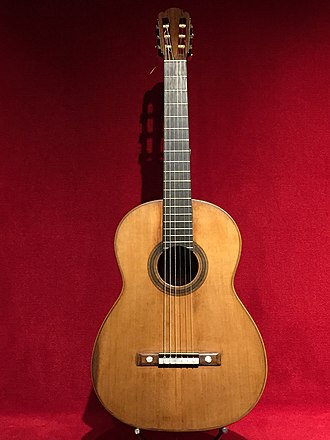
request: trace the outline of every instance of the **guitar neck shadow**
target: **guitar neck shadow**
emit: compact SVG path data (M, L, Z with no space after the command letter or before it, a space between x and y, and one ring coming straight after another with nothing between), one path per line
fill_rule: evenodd
M157 83L152 89L147 91L144 95L140 119L141 129L139 140L141 147L139 158L139 162L141 170L142 185L141 188L141 203L147 202L153 200L162 199L163 195L163 126L164 104L163 92L164 88L163 83Z

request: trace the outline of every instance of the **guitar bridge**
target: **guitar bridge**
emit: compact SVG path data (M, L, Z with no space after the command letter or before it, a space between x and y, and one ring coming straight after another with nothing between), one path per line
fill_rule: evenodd
M164 353L138 353L136 357L136 366L145 366L163 368L196 368L202 366L221 366L221 357L220 353L211 352L203 353L171 353L168 352Z

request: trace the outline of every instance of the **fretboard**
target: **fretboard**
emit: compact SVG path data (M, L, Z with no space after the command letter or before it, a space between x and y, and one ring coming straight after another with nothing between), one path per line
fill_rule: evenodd
M175 61L164 60L164 183L163 206L163 243L164 249L174 246L182 246L192 249L193 243L192 216L191 184L190 175L190 158L188 112L187 85L187 64L186 60Z

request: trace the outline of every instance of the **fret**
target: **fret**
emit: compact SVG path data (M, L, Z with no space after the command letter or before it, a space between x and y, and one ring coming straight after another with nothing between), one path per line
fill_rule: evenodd
M193 245L192 247L191 243L187 244L186 243L184 247L186 247L188 249L193 250ZM170 243L165 243L164 241L164 248L167 249L169 248L170 244L172 244L172 242Z
M168 157L167 159L170 163L171 162L175 160L172 160L172 157L176 158L174 159L184 157L184 155L188 156L189 158L190 154L190 150L187 145L182 145L183 148L179 150L177 149L166 149L168 150L164 151L164 154L171 154L175 156ZM181 159L176 159L179 160L183 160ZM177 145L174 146L177 147ZM180 145L179 146L180 148ZM189 160L188 161L189 163Z
M181 215L188 216L192 216L192 213L188 213L190 212L186 213L176 213L175 216L183 216ZM162 215L167 216L172 216L172 214L168 213L163 212L165 213ZM173 221L175 221L174 219ZM189 221L188 219L187 221Z
M186 106L188 110L188 103L186 100L186 95L182 95L184 94L180 95L169 95L167 98L167 104L169 105ZM171 111L173 111L173 107L171 107Z
M187 169L182 169L178 170L176 169L172 169L168 168L170 164L169 162L166 166L168 167L164 170L164 174L166 174L165 178L174 177L176 177L171 175L173 173L189 173L189 170ZM189 175L188 175L184 177L189 177Z
M179 208L185 208L187 209L188 208L189 210L190 206L184 205L168 205L164 207L166 208L164 209L168 208L166 209ZM175 215L177 215L176 213Z
M182 182L186 183L184 182L189 182L190 184L190 180L188 179L179 180L181 179L176 179L170 180L168 178L166 182L168 183L169 182Z
M177 135L181 135L184 137L189 137L189 128L187 124L189 122L185 120L180 121L174 120L170 115L169 117L170 119L168 120L164 127L164 139L168 139L170 135L175 135L175 130L186 130L186 134L184 131L178 131Z
M191 218L190 220L164 220L164 223L192 223L192 222Z
M179 242L180 243L184 243L182 242L192 244L192 241L194 240L185 239L181 240L177 240L176 236L175 239L175 240L170 237L169 240L165 241L165 244L171 244Z
M182 214L188 214L192 212L192 206L190 203L186 204L187 202L182 202L184 203L178 202L173 202L177 204L173 204L167 203L165 202L169 200L165 198L163 205L163 212L175 214L179 213ZM177 211L172 211L175 209ZM174 217L173 220L175 220Z
M169 242L177 241L181 240L185 242L190 242L191 244L193 240L192 240L189 235L191 234L185 233L187 234L173 235L174 234L170 235L168 234L166 237L166 241Z
M181 227L177 229L176 228L176 233L174 234L169 234L167 235L179 236L183 236L187 235L185 233L181 234L178 231L184 230L183 231L187 230L192 231L192 227ZM173 228L169 227L166 227L165 225L164 230L171 230L172 232Z
M185 188L175 188L175 189L171 186L172 187L168 187L167 185L164 185L164 191L168 191L172 193L175 193L177 191L185 191L187 195L191 196L190 195L190 193L191 189L190 186L189 186ZM169 198L168 195L166 197L168 201L170 197Z
M167 106L174 105L183 105L186 107L180 107L180 109L180 110L187 111L188 114L188 110L187 103L181 102L169 102L168 101ZM169 108L170 107L166 108L172 113L175 111L177 112L179 109L179 108L175 109ZM165 113L165 117L167 117L168 116L165 109L164 115ZM181 116L181 115L175 115L177 116ZM186 116L187 115L183 115L182 116Z
M167 94L174 94L164 97L167 99L172 96L178 95L180 93L179 97L187 97L187 92L186 83L182 84L180 84L176 83L174 87L170 87L166 88L165 86L164 93Z
M186 193L190 193L191 189L189 184L187 185L184 181L184 185L177 185L171 184L173 185L168 185L165 183L163 187L164 187L164 191L170 191L173 193L175 193L177 191L185 191Z
M173 136L180 135L184 136L189 137L189 127L184 124L178 124L181 126L176 126L175 122L178 122L172 119L168 121L168 125L165 125L164 129L164 133L165 139L170 139L172 135ZM186 131L181 131L184 130Z
M188 216L193 214L188 212L184 214L180 213L176 213L175 216L176 217L179 215L188 215ZM173 218L173 215L172 214L168 214L164 213L164 216L168 215L166 216L172 216Z
M172 191L170 192L183 191L190 192L190 188L182 188L166 189L165 187L164 191Z
M174 195L176 191L181 191L179 192L185 191L188 195L189 194L191 190L190 185L185 182L184 183L183 185L173 185L175 184L167 185L165 181L165 184L163 185L164 189L164 191L171 191Z
M191 198L189 197L170 197L171 200L191 200ZM164 197L165 200L167 197ZM187 207L188 209L188 206Z
M169 160L168 162L169 166L171 163L188 163L191 161L187 160Z
M187 236L175 236L171 235L173 236L166 237L166 242L168 243L172 243L172 244L179 241L179 242L187 244L192 245L193 239Z
M181 240L179 236L179 240L177 237L170 237L163 243L167 246L169 246L175 244L180 244L185 247L190 247L190 245L192 249L193 240L188 238L184 238Z
M176 173L188 173L191 171L187 170L170 170L172 171L167 171L165 172Z
M177 191L181 191L180 192L184 191L187 193L184 193L190 196L190 192L191 192L190 186L185 188L178 188L169 187L165 185L164 186L164 191L167 191L173 194L179 194L175 192ZM167 200L169 200L170 196L166 195Z
M192 228L190 228L190 231L188 231L182 230L182 232L178 234L172 233L169 232L171 231L165 231L164 229L164 233L166 233L166 239L167 241L178 240L193 241L192 237L191 239Z
M166 106L167 104L167 106L172 105L183 105L187 108L185 109L188 110L188 104L187 102L179 101L170 101L172 102L167 102ZM171 111L173 111L172 108Z
M164 151L165 149L164 154L170 154L174 155L166 158L170 163L172 161L172 157L174 159L180 160L186 158L186 157L190 158L190 151L189 144L183 144L181 145L173 144L173 146L171 149L171 141L176 141L174 140L170 140L165 146Z

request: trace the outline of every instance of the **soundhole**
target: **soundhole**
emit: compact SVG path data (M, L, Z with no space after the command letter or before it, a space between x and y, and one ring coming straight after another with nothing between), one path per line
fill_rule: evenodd
M182 246L174 246L168 249L164 250L161 242L154 249L149 257L148 266L149 276L156 287L164 293L172 295L186 295L191 293L201 286L205 279L207 274L207 259L205 254L201 247L194 242L192 250Z
M159 275L163 281L173 286L182 286L188 284L196 277L198 270L198 261L196 256L191 249L181 246L174 246L164 251L163 251L159 257L157 265Z

